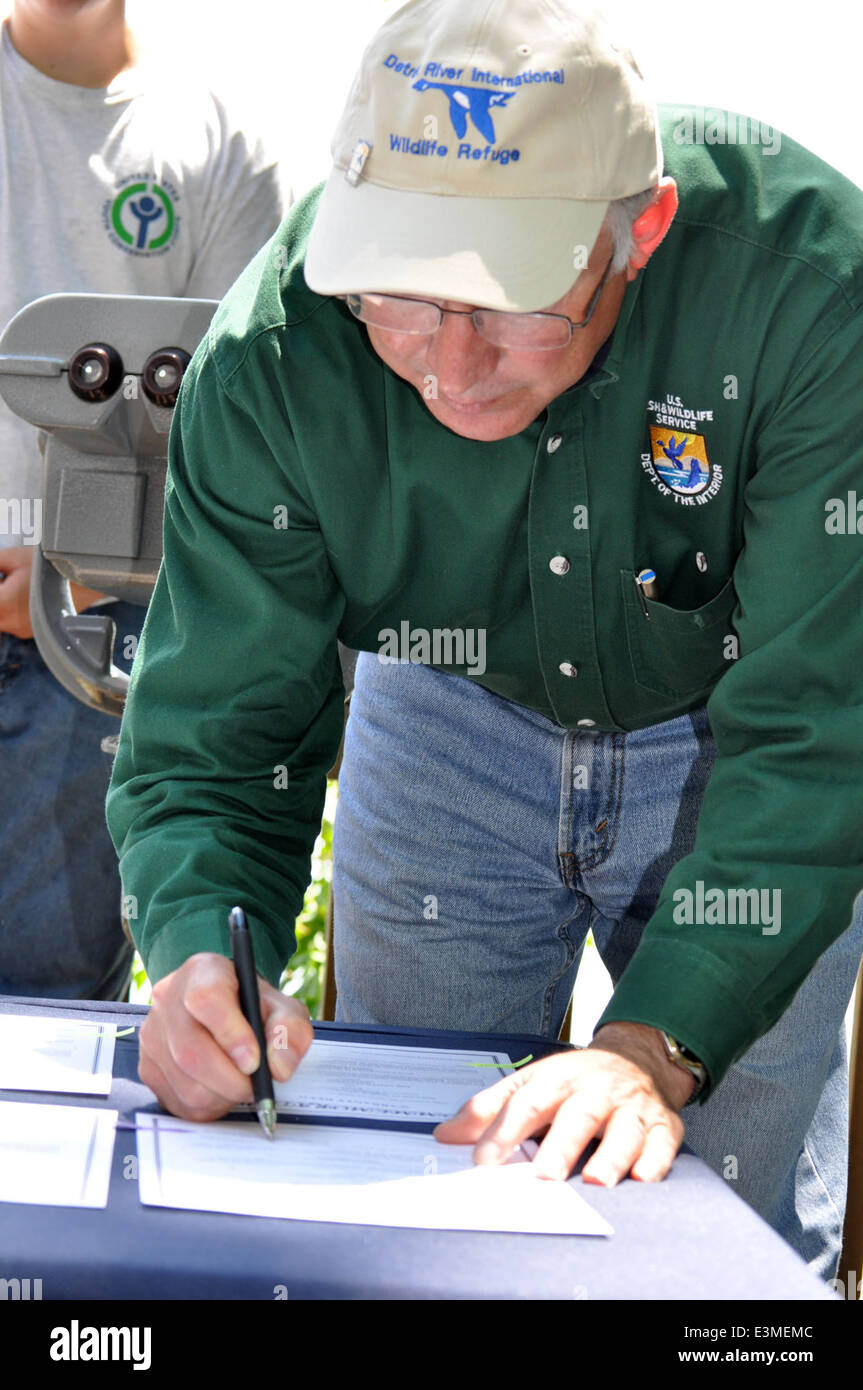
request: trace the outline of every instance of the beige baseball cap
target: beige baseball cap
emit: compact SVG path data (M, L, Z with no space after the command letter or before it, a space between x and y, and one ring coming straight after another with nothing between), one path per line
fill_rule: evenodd
M657 184L662 172L662 153L655 105L629 49L614 38L599 10L574 0L411 0L378 31L366 50L332 143L334 167L323 191L307 251L305 277L312 290L325 295L369 291L422 295L515 311L533 311L557 302L575 282L597 237L610 200L632 195Z

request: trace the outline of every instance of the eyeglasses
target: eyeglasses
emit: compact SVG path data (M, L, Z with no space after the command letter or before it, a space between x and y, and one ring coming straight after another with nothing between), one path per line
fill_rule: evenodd
M470 317L477 333L498 348L517 351L542 351L565 348L571 340L574 330L585 328L591 319L611 269L612 256L590 301L585 318L578 323L561 314L541 312L529 313L515 313L478 308L468 311L447 310L430 301L378 293L366 293L341 295L351 313L363 323L390 332L426 336L439 330L445 314Z

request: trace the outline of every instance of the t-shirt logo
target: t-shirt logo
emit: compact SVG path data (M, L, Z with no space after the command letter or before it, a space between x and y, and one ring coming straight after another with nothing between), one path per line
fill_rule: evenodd
M174 241L179 223L175 208L178 192L165 180L158 182L143 175L136 175L124 181L113 199L105 204L103 218L109 238L114 244L129 254L144 256L164 253Z

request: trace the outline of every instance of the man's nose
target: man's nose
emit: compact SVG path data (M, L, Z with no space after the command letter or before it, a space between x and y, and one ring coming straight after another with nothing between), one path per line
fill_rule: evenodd
M430 370L438 379L439 388L444 394L454 398L467 393L476 382L486 377L496 367L499 351L478 333L468 312L444 312L440 328L432 337L428 352L428 363Z

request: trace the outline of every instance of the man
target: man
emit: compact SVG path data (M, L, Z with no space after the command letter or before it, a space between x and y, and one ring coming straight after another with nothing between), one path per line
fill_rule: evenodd
M307 199L225 302L187 377L172 440L163 561L107 803L125 885L145 906L139 941L157 988L142 1036L141 1076L173 1112L206 1120L247 1097L257 1051L236 1005L225 914L239 900L253 919L273 1073L287 1078L311 1039L303 1011L273 988L289 948L343 711L335 637L361 651L340 779L333 884L339 1012L345 1020L557 1035L590 925L617 986L589 1048L534 1063L487 1090L436 1132L442 1141L475 1143L478 1162L502 1162L521 1139L549 1127L535 1162L546 1177L566 1176L592 1137L602 1140L583 1170L587 1181L658 1180L668 1172L686 1127L686 1140L827 1277L836 1266L844 1200L842 1019L860 958L863 925L851 912L862 885L860 553L855 540L830 534L828 502L845 499L859 475L863 195L790 140L695 139L692 111L657 117L631 55L578 3L539 8L525 0L415 0L372 40L334 140L335 169L322 194Z
M30 300L55 291L76 291L218 298L278 224L282 198L274 166L254 143L232 128L222 104L176 67L139 61L120 0L15 0L0 41L0 327ZM0 406L0 992L17 995L122 998L128 987L132 948L122 930L120 880L102 809L111 765L100 740L118 730L117 720L83 706L52 678L33 643L28 604L30 571L41 518L41 472L36 430ZM139 606L114 602L117 665L128 671L145 613ZM78 611L106 597L72 585Z

